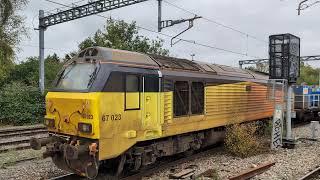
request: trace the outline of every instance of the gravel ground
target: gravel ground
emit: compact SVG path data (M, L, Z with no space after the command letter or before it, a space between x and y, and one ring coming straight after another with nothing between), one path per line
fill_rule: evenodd
M215 169L221 179L227 179L233 175L235 175L242 171L268 161L275 161L277 164L264 173L255 177L254 179L270 180L279 179L296 179L302 176L320 164L320 142L314 141L300 140L295 149L284 149L247 158L240 158L231 156L225 152L223 152L223 148L218 148L217 152L215 152L205 157L199 158L191 162L185 163L174 168L178 171L193 164L197 174L204 172L209 169ZM4 153L6 154L0 154L0 179L8 180L9 179L46 179L66 173L56 168L49 158L45 159L41 159L41 151L23 150L23 151ZM309 125L305 125L294 129L294 134L299 137L306 138L310 137ZM168 175L170 174L170 167L166 170L155 174L149 177L144 178L145 180L154 179L168 179ZM14 163L17 160L31 157L35 157L39 159L18 163Z
M219 151L205 157L197 159L192 162L185 163L174 168L177 172L191 165L195 168L196 174L200 174L209 169L215 170L218 174L219 179L227 179L249 168L255 167L261 163L273 161L277 163L267 171L253 178L255 180L268 180L287 179L289 180L298 179L315 168L320 164L320 141L300 140L294 149L281 149L272 152L246 158L240 158L231 156L222 150ZM307 138L311 136L309 125L305 125L294 129L293 131L297 138ZM158 179L164 180L165 179L169 179L170 169L162 172L159 172L149 177L144 178L145 180Z
M50 158L42 159L42 152L46 149L44 148L40 151L28 150L16 151L0 154L0 180L38 180L46 179L65 174L65 172L57 168L52 162ZM16 162L27 158L37 158L29 161L20 162Z

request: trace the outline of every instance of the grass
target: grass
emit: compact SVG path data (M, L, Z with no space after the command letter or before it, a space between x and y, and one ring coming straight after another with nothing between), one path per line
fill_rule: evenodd
M6 167L15 165L19 162L27 160L38 159L40 159L44 150L43 148L41 151L36 151L31 149L27 149L27 150L14 151L10 151L5 153L1 153L0 156L0 167L2 168L6 168Z

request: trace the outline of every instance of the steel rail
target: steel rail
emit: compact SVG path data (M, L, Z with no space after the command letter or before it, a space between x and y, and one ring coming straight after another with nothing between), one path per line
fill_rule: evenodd
M18 163L20 163L30 161L38 159L38 157L29 157L31 158L20 159L13 162L7 162L2 165L3 166L9 166L14 165Z
M21 150L29 149L32 147L29 145L25 144L25 145L14 147L2 149L0 149L0 153L4 153L12 151L16 151Z
M0 142L0 147L3 146L16 145L25 143L29 143L30 139L21 139L23 140L18 140L10 141Z
M38 135L45 136L48 131L47 131L43 125L38 125L34 126L23 126L6 128L0 129L0 153L5 153L5 152L29 149L31 148L29 144L30 138ZM25 137L27 138L15 139L13 138L16 137ZM6 140L6 138L11 138L11 140Z
M75 180L86 179L72 173L68 173L70 174L66 174L54 177L49 179L50 180Z
M7 138L17 136L29 136L37 134L42 134L47 133L49 132L45 129L39 129L35 130L31 130L16 132L10 132L6 134L2 133L4 134L0 134L0 139L3 138Z
M318 167L301 178L298 180L308 180L313 179L319 177L320 173L320 166Z
M36 130L44 130L45 128L44 126L40 125L36 126L26 126L28 127L21 126L17 127L5 128L0 129L0 135L9 133L13 133L26 131L30 130L28 131L33 130L31 131Z
M249 179L266 171L272 166L275 165L275 162L267 162L269 163L265 163L258 166L257 167L246 170L237 175L230 177L229 180L244 180Z

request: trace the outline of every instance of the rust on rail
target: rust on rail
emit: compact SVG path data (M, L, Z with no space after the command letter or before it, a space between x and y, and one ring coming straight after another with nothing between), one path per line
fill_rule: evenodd
M310 179L315 178L318 176L319 176L320 172L320 167L317 167L317 168L307 174L298 180L306 180Z
M237 175L229 178L229 180L245 180L251 178L264 172L268 170L271 166L275 165L275 162L266 162L268 163L264 163L254 168L249 169L244 171Z

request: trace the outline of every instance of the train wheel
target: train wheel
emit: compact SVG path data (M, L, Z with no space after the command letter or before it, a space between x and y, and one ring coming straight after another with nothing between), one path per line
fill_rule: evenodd
M65 161L65 159L61 156L57 154L55 154L52 158L52 160L57 167L59 167L59 168L69 172L73 172L72 171L68 166Z
M122 175L124 167L126 160L126 155L124 154L122 154L120 158L120 159L117 169L116 175L118 176Z
M85 166L85 170L86 176L90 179L95 179L97 177L98 173L99 166L97 160L94 158L92 162L88 163L86 167Z
M112 179L118 179L123 175L123 171L125 166L126 159L126 155L124 154L114 159L107 161L101 166L99 171L102 172L103 177L107 177L111 180Z
M190 149L188 150L184 152L183 151L183 155L187 157L193 155L194 154L194 150Z

